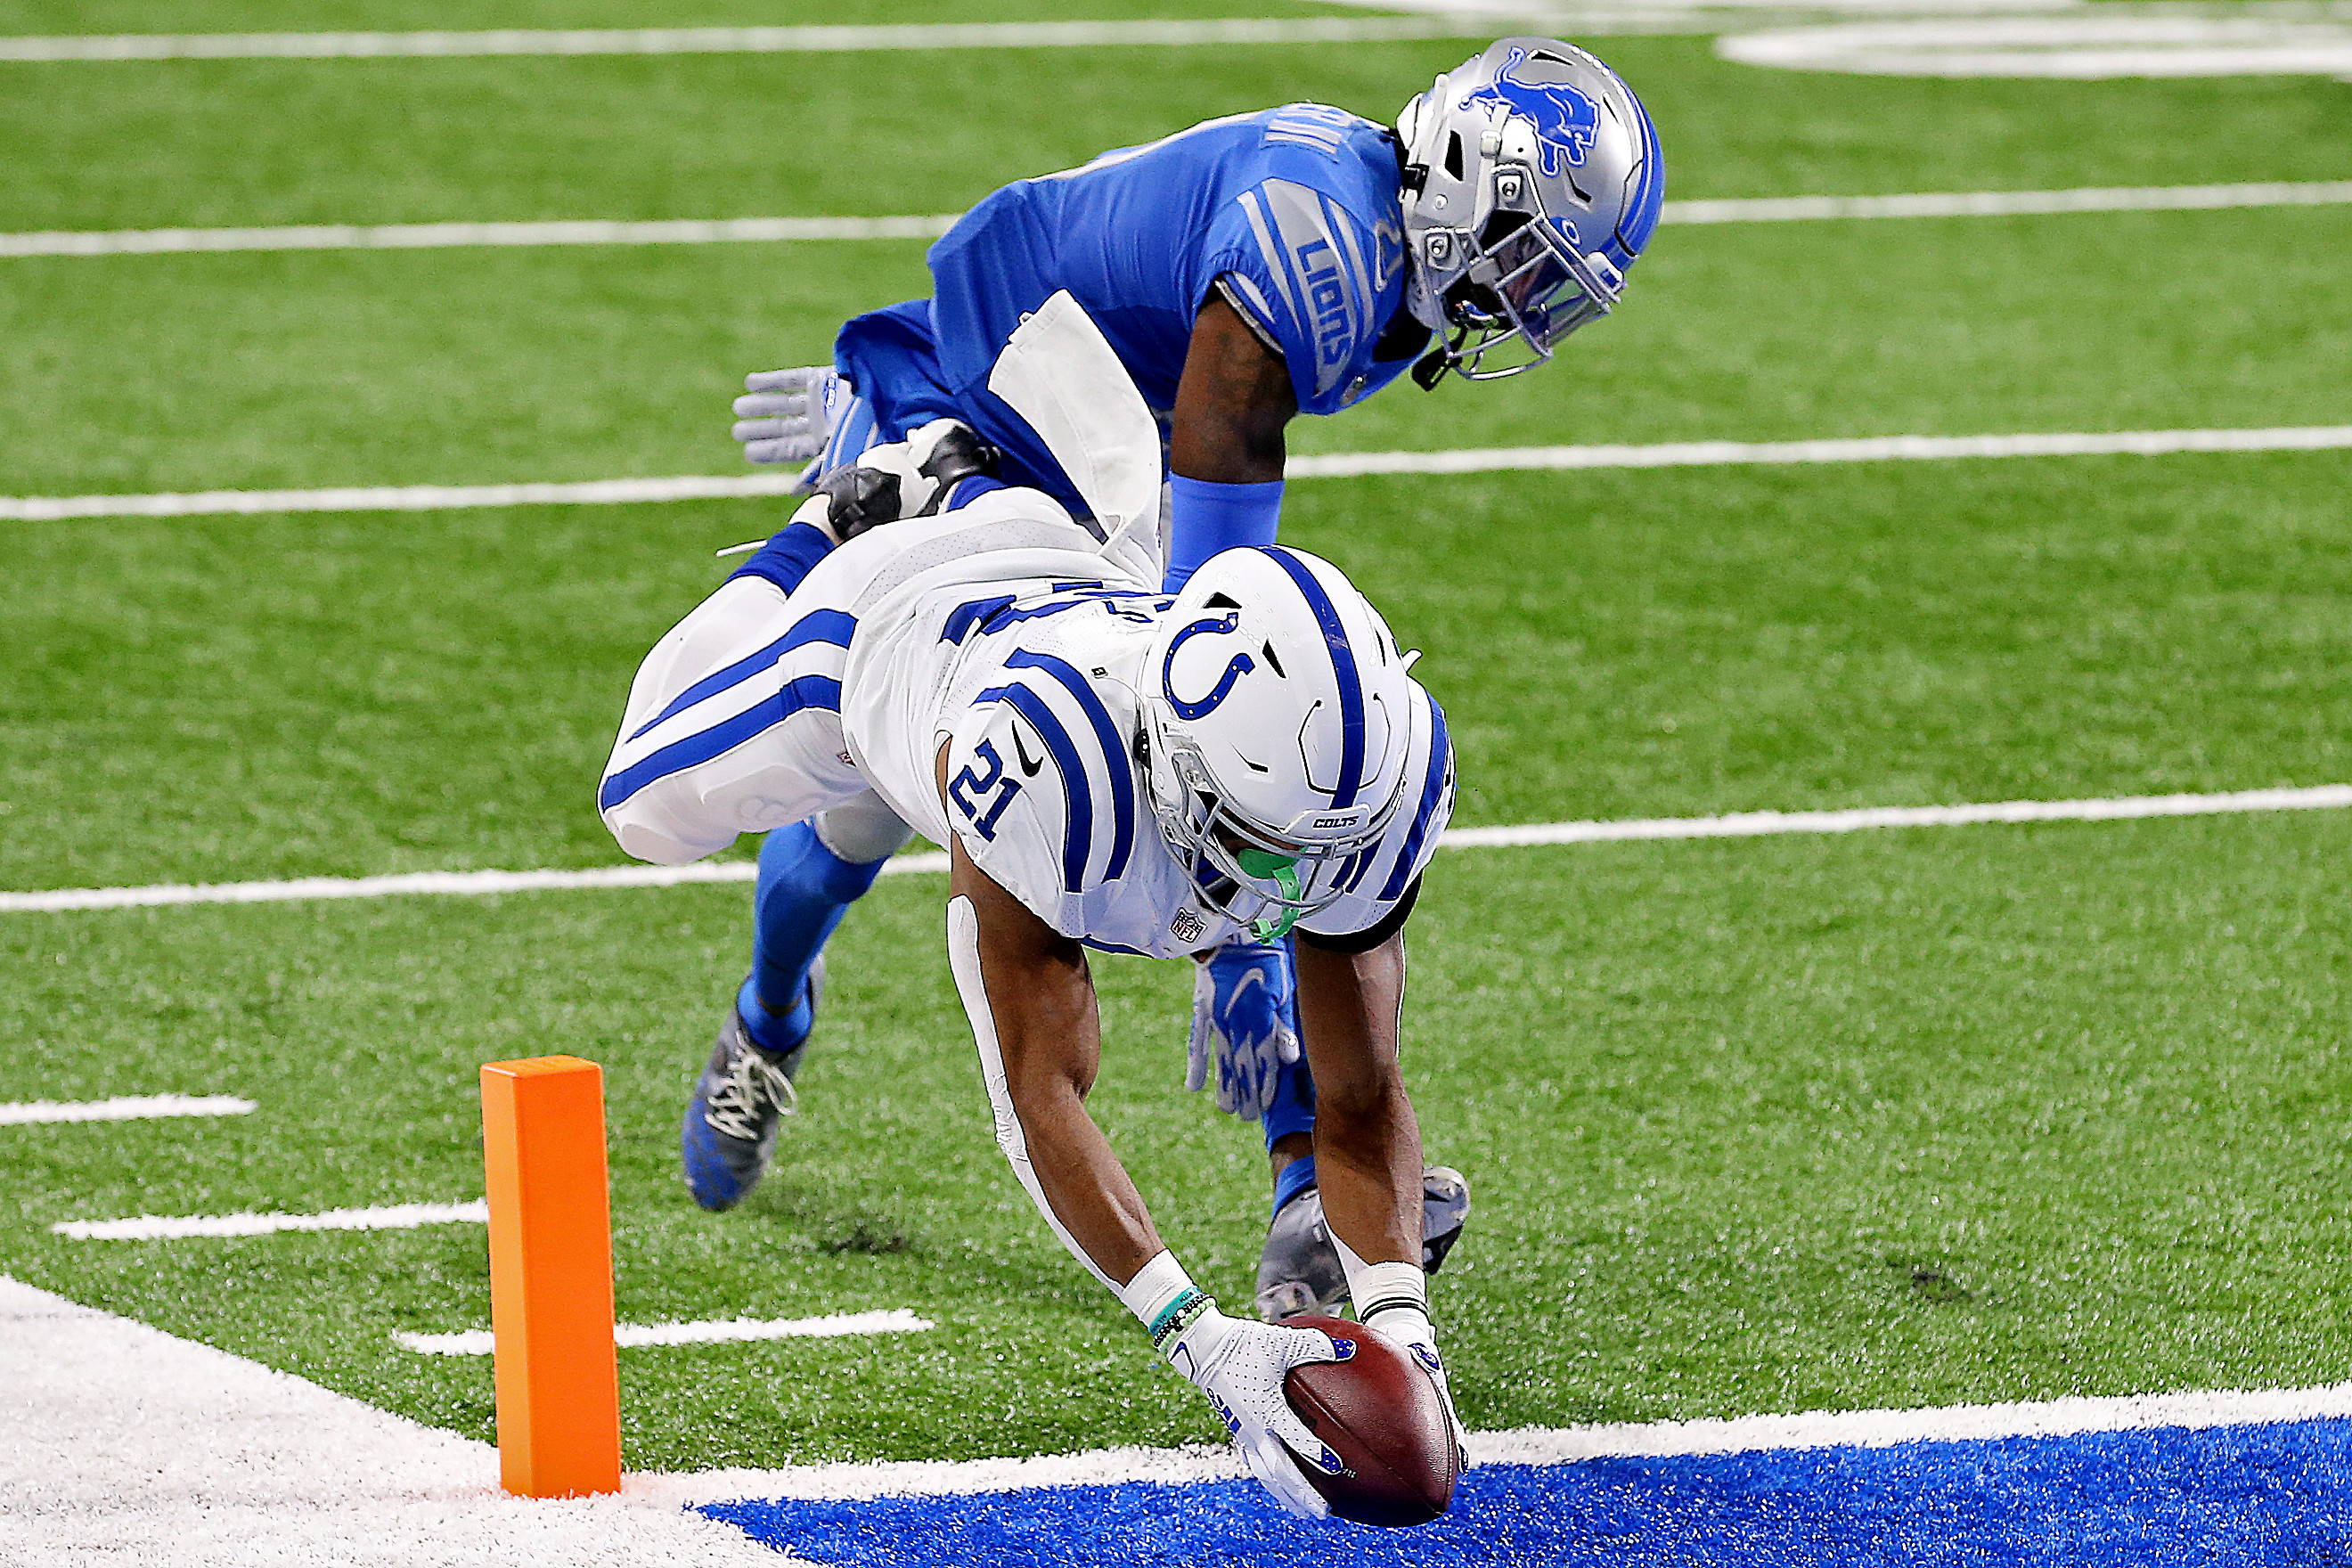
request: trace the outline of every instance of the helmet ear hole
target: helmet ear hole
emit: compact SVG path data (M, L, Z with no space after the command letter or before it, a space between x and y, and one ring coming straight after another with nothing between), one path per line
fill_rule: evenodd
M1465 165L1462 138L1458 132L1449 132L1444 164L1448 176L1457 182L1464 178Z

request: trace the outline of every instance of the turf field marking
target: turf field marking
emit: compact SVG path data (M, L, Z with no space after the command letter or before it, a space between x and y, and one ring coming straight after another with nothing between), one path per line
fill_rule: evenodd
M1475 12L1438 12L1412 16L1009 22L968 24L614 29L21 37L0 38L0 62L31 62L197 59L444 58L844 52L1354 42L1491 37L1495 20Z
M39 232L0 235L0 257L72 256L233 251L675 244L928 238L945 233L960 214L926 216L758 218L715 220L497 222L364 226L333 225L231 228Z
M1551 1465L1599 1458L1719 1454L1830 1447L1885 1447L1906 1443L2255 1425L2352 1415L2352 1382L2304 1389L2196 1392L1913 1409L1824 1412L1682 1422L1527 1428L1469 1435L1476 1463ZM853 1499L900 1495L955 1495L1034 1488L1229 1479L1247 1473L1237 1455L1225 1447L1129 1448L1017 1459L848 1463L763 1470L744 1468L648 1478L666 1493L687 1504L750 1497Z
M761 217L719 220L491 222L0 233L0 258L74 257L246 251L694 244L931 238L946 232L960 214L869 217ZM1738 223L2330 205L2352 204L2352 181L1912 194L1869 196L1805 196L1668 201L1662 220L1671 224L1718 225Z
M794 1560L751 1542L738 1530L636 1493L634 1476L621 1496L551 1501L511 1497L499 1489L499 1457L488 1444L412 1421L257 1363L0 1277L0 1409L6 1413L5 1561L15 1564L138 1563L143 1568L260 1568L283 1564L469 1568L494 1563L566 1568L783 1568Z
M214 1237L241 1237L288 1232L393 1229L456 1223L488 1224L486 1201L458 1204L416 1204L330 1211L310 1215L247 1213L215 1216L143 1216L105 1221L66 1221L51 1225L52 1233L78 1240L142 1240Z
M1682 224L1717 224L1860 218L1899 218L2137 211L2211 210L2252 207L2346 205L2352 202L2352 180L2141 187L2088 187L2032 191L1949 192L1865 196L1811 196L1680 201L1666 203L1664 220Z
M2205 12L2168 6L2093 6L2090 15L1881 21L1780 29L1718 37L1717 54L1739 63L1783 68L1916 77L2089 79L2279 75L2352 75L2352 8L2339 4L2286 4Z
M1291 458L1286 473L1292 479L1576 469L1816 464L2087 456L2334 450L2352 448L2352 426L1929 437L1909 436L1768 442L1719 441L1328 454ZM576 482L0 498L0 521L44 521L100 517L170 518L199 515L450 510L549 504L616 504L787 495L798 480L794 472Z
M69 1562L108 1554L163 1564L394 1562L436 1568L499 1562L774 1564L785 1560L680 1506L755 1497L866 1498L929 1492L959 1496L1029 1486L1242 1479L1245 1472L1232 1448L1122 1449L1024 1459L856 1464L626 1476L620 1496L546 1504L506 1496L496 1489L497 1455L488 1444L415 1423L236 1356L0 1277L0 1407L11 1412L13 1536L28 1561ZM2201 1393L1917 1410L1751 1417L1738 1420L1472 1434L1473 1453L1488 1461L1841 1446L1995 1436L2231 1426L2329 1418L2352 1413L2352 1384L2301 1390Z
M0 1125L83 1122L174 1117L207 1117L248 1114L257 1109L256 1102L230 1096L163 1095L117 1097L94 1101L61 1102L44 1100L0 1104Z
M649 1325L615 1325L615 1345L624 1348L761 1341L794 1338L831 1338L927 1331L937 1325L908 1310L897 1309L789 1320L719 1320ZM488 1355L495 1351L495 1336L490 1330L474 1330L452 1333L428 1334L396 1332L392 1336L402 1347L417 1352L449 1355Z
M1657 839L1685 839L1802 833L1832 834L1875 828L2105 820L2352 807L2352 784L2221 793L1793 812L1762 811L1703 817L1600 820L1447 829L1440 843L1445 848L1495 847ZM517 891L752 882L757 864L742 859L666 867L643 865L573 869L412 873L352 879L320 878L222 884L180 884L0 892L0 912L46 912L194 904L248 903L424 894L484 895ZM945 853L931 852L898 856L884 866L884 874L940 873L949 869Z
M1908 436L1752 443L1729 441L1328 454L1291 458L1286 472L1292 478L1328 478L1385 474L1443 475L1493 471L1812 464L2018 458L2344 449L2352 447L2352 425L2336 426L1994 435L1948 437Z

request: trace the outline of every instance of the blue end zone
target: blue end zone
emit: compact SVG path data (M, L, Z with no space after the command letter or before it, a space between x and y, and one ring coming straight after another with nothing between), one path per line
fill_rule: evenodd
M2336 1419L2256 1426L1645 1458L1611 1458L1553 1466L1491 1465L1469 1472L1449 1516L1432 1527L1399 1531L1292 1521L1244 1479L1176 1486L1134 1483L959 1496L721 1503L700 1510L768 1543L840 1568L1205 1568L1209 1565L1364 1564L1370 1568L1461 1568L1575 1563L1635 1568L1848 1568L1857 1565L2126 1564L2147 1568L2352 1564L2352 1421Z

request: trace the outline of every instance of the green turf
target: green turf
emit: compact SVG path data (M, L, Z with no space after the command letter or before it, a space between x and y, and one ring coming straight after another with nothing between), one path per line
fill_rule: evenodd
M2320 815L1447 854L1415 923L1409 1072L1437 1155L1473 1173L1478 1211L1438 1298L1468 1417L1478 1426L2341 1380L2347 1374L2343 860L2352 820ZM0 917L0 1100L177 1091L250 1094L251 1119L0 1128L0 1270L480 1436L490 1434L488 1363L410 1355L388 1335L487 1322L482 1235L472 1227L153 1244L68 1243L56 1219L458 1199L478 1193L478 1063L572 1049L610 1070L621 1313L635 1321L912 1306L941 1325L918 1338L626 1352L630 1462L679 1468L845 1457L942 1458L1214 1437L1215 1426L1047 1235L998 1156L940 949L937 878L889 879L844 928L807 1107L771 1184L731 1217L694 1211L674 1174L681 1096L744 958L744 888ZM1293 487L1285 537L1341 561L1388 610L1453 719L1465 823L2218 789L2352 779L2344 453L1321 480ZM779 509L737 504L9 525L0 723L0 888L614 862L588 799L635 661ZM1462 48L1438 42L1325 49L1041 51L924 57L0 66L0 227L952 211L994 184L1213 114L1309 95L1381 115ZM0 261L0 494L740 472L720 410L744 369L817 359L844 314L923 289L916 244ZM1622 310L1547 372L1502 387L1394 392L1345 420L1302 426L1296 449L2345 422L2345 213L2282 211L1664 228ZM1700 37L1606 42L1660 118L1676 197L2345 177L2352 87L2326 81L1936 82L1764 72L1717 62ZM1253 1140L1178 1090L1186 977L1176 965L1102 964L1111 1056L1097 1105L1180 1250L1229 1299L1247 1290L1265 1182ZM483 26L447 4L268 6L0 4L0 32ZM599 3L501 9L503 26L876 20L874 5L783 14L712 4L652 16ZM1054 0L1021 16L1202 15L1265 7Z
M1299 486L1286 537L1346 563L1428 660L1421 671L1453 715L1465 823L2307 784L2352 778L2351 569L2339 547L2347 458L2315 453L1330 481ZM18 679L0 692L0 886L31 887L614 861L590 800L631 674L646 647L719 578L709 552L771 526L761 503L34 525L18 533Z
M1477 1182L1475 1225L1437 1291L1467 1418L1478 1426L2315 1382L2342 1375L2352 1330L2323 1306L2347 1288L2343 975L2352 936L2323 868L2352 847L2341 816L1456 854L1442 860L1415 931L1409 1074L1433 1151ZM460 1199L479 1192L475 1063L561 1048L604 1061L610 1074L620 1312L625 1322L912 1307L941 1325L922 1338L625 1352L630 1463L664 1468L837 1458L954 1457L1211 1437L1206 1411L1150 1363L1139 1331L1058 1250L995 1152L969 1041L937 952L939 879L886 882L838 939L826 1045L770 1183L728 1217L695 1211L675 1178L675 1115L712 1011L740 969L742 889L12 919L0 1095L233 1090L263 1105L237 1121L10 1128L0 1268L461 1431L489 1436L488 1363L406 1353L388 1335L485 1324L487 1268L479 1229L146 1243L71 1242L45 1233L56 1218ZM1096 1107L1182 1255L1228 1300L1246 1295L1263 1209L1255 1138L1181 1093L1183 979L1168 964L1102 964L1111 1050Z
M843 316L927 289L918 244L852 244L245 255L0 261L12 288L0 296L0 418L21 437L0 451L0 495L394 483L467 483L742 471L727 410L746 369L823 361ZM1619 314L1570 342L1557 369L1495 385L1450 382L1430 395L1403 381L1347 416L1298 423L1297 450L2337 423L2352 337L2337 258L2352 247L2352 208L2278 211L1742 226L1663 231Z
M0 65L0 139L22 165L60 174L0 185L0 230L304 223L956 212L1007 180L1072 165L1104 149L1169 133L1208 117L1309 97L1382 120L1470 48L1460 39L1328 46L1111 48L918 54ZM1591 41L1641 92L1659 124L1674 197L2343 178L2352 166L2352 85L2296 78L2088 82L1936 81L1765 70L1715 59L1706 38L1606 37Z
M975 22L1137 17L1312 16L1351 14L1297 0L928 0L918 9L880 0L828 0L822 5L771 0L667 0L656 9L635 0L508 0L490 12L454 0L0 0L0 36L28 35L477 30L495 28L634 28Z

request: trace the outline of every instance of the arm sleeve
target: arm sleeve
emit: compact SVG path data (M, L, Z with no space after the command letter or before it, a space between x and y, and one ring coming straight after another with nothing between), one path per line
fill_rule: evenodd
M1172 475L1170 480L1171 501L1169 557L1163 586L1166 593L1177 592L1202 563L1221 551L1240 546L1270 544L1276 539L1284 483L1280 480L1242 484L1217 483Z

